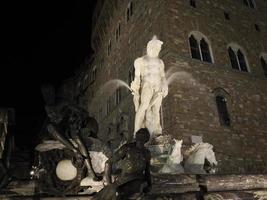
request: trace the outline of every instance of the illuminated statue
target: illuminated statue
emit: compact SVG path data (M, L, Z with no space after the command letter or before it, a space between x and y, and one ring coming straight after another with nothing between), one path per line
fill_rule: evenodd
M147 47L147 55L136 59L134 63L135 71L135 76L134 80L131 84L131 88L134 96L133 99L136 113L135 118L135 126L134 133L141 128L147 127L149 131L152 136L158 135L162 133L162 130L160 122L160 111L162 100L168 93L168 88L165 76L164 65L163 61L158 57L163 42L159 40L154 36L152 40L148 42Z

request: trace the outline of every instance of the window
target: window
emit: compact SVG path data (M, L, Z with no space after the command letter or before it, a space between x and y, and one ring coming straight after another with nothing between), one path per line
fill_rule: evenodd
M240 48L237 52L238 61L239 61L240 70L243 71L247 72L247 70L248 72L247 67L244 55L243 54L240 50Z
M196 8L196 0L190 0L190 6Z
M117 27L115 31L115 37L116 43L119 39L121 31L121 27L120 22L119 22Z
M112 48L111 44L111 40L109 40L107 51L109 57L110 53L111 55L111 46Z
M203 38L200 42L200 47L202 55L202 60L210 63L212 62L210 53L208 44L207 43Z
M116 95L115 102L117 106L121 101L122 99L122 92L120 88L116 90Z
M228 126L230 126L230 120L227 108L227 103L226 99L222 96L218 95L217 97L216 95L216 103L218 111L218 113L221 125Z
M130 2L129 3L127 7L126 16L126 21L128 22L133 14L133 5L132 1Z
M110 113L111 109L111 102L112 100L110 96L107 101L107 105L106 114L108 115Z
M90 83L93 83L96 79L97 73L97 69L96 65L95 65L92 70L91 75L91 79Z
M230 18L229 13L225 12L224 11L224 16L226 20L230 20Z
M230 58L231 64L233 69L235 69L239 70L239 67L235 52L233 51L231 47L228 48L228 53Z
M212 63L212 58L211 54L210 47L206 39L204 39L204 37L198 34L196 34L196 37L193 33L189 38L189 42L191 54L191 57L196 59L211 63Z
M233 48L231 46L228 48L228 52L231 63L232 68L240 71L248 72L248 66L246 60L246 59L243 53L239 47Z
M265 77L267 77L267 64L266 59L263 58L263 55L260 60L261 60L261 64L264 72ZM267 56L266 55L266 57L267 57Z
M254 8L253 9L255 8L255 4L254 0L243 0L244 5L250 8Z
M193 59L194 58L201 60L200 52L197 40L195 38L192 34L189 39L190 47L191 51L191 55Z
M258 24L254 24L255 30L259 32L261 31L259 25Z

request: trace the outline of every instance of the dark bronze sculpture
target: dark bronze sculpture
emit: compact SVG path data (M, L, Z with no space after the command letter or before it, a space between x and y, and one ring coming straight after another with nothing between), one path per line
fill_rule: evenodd
M4 151L2 159L0 159L0 189L4 188L7 184L11 181L12 177L10 170L10 162L13 139L13 136L8 135L5 142L5 151Z
M135 142L123 145L113 156L113 157L106 162L105 174L104 179L107 185L93 198L99 200L107 200L128 199L132 195L137 193L139 194L143 193L145 189L149 188L151 184L150 171L150 154L149 150L145 148L145 143L149 141L150 134L146 128L143 128L136 132L136 140ZM115 179L112 183L111 173L112 175L112 165L118 162L121 161L121 172Z
M91 177L95 180L99 180L100 179L96 174L93 169L90 157L86 145L84 144L83 137L91 136L92 137L96 137L98 130L98 125L95 119L90 117L88 113L85 109L79 107L68 103L64 103L56 104L54 90L52 86L48 85L49 86L43 86L42 90L44 98L47 104L45 108L49 119L49 123L47 127L48 132L53 136L53 138L59 141L85 161L84 162L87 169L87 175ZM75 161L73 161L75 166Z

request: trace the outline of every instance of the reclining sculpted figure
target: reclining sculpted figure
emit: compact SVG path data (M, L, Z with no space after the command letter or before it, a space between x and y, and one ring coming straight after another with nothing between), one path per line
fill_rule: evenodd
M54 90L52 86L48 85L43 87L42 91L47 104L45 108L49 119L49 123L47 126L48 131L55 139L59 141L76 154L77 154L82 158L87 169L87 174L95 180L99 180L92 166L91 159L86 146L83 140L81 135L84 129L88 128L90 136L95 138L98 131L98 126L96 120L93 118L91 118L86 110L76 106L67 103L63 103L56 105L55 101L55 97Z

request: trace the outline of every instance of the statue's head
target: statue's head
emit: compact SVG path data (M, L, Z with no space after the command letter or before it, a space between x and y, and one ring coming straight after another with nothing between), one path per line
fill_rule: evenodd
M158 40L157 36L153 36L152 40L149 41L147 45L147 55L151 57L156 57L158 56L161 49L161 47L163 43L162 41Z
M144 144L148 142L150 138L150 134L147 128L143 128L139 129L136 133L136 142L138 142Z

